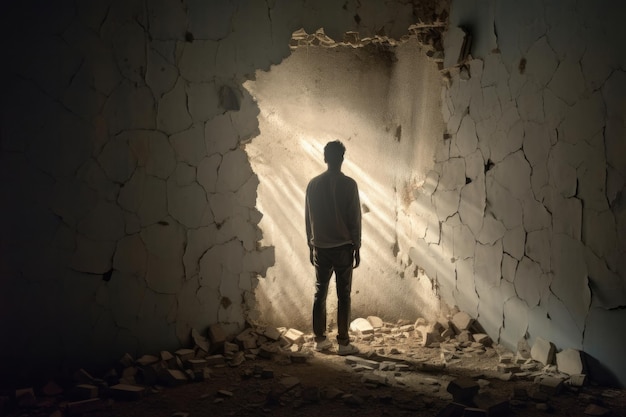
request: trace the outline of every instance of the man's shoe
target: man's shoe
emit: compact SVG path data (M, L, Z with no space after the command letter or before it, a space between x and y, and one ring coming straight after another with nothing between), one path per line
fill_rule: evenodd
M322 351L327 350L332 347L332 343L330 340L326 339L322 340L324 341L317 342L315 343L315 347L314 347L316 351Z
M351 344L346 344L348 345L339 345L338 350L338 354L341 356L351 355L354 354L359 353L359 349L355 346Z

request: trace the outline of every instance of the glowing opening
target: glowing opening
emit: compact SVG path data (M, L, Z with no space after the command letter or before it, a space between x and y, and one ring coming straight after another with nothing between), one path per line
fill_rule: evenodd
M330 140L342 140L347 148L343 171L356 180L359 186L363 213L363 231L362 264L355 272L353 281L352 318L378 315L387 321L401 318L436 317L439 307L433 284L408 257L412 239L418 231L416 217L425 216L416 200L416 195L434 164L435 145L443 130L440 107L441 83L436 64L430 61L414 39L396 46L371 44L362 48L342 47L316 47L296 48L288 58L268 72L257 71L256 79L244 84L259 105L259 134L246 148L253 169L259 177L257 207L264 215L260 225L264 235L262 244L275 246L275 264L259 282L255 297L262 317L267 322L308 330L314 289L314 269L309 263L304 224L304 192L309 179L325 170L322 153L323 146ZM328 326L334 326L336 299L331 286L328 301Z

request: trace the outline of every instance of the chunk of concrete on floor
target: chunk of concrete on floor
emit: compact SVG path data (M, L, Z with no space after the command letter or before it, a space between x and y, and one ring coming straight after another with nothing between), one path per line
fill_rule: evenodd
M583 374L586 370L584 352L574 349L568 348L556 354L556 358L557 368L560 372L570 375Z
M540 337L537 337L531 349L531 358L545 365L549 365L553 364L555 360L555 356L556 348L554 344Z
M452 317L451 324L456 333L459 334L465 330L469 330L474 322L474 319L467 313L462 311L457 313Z
M369 316L368 315L367 320L371 325L374 329L382 328L384 326L384 322L383 321L380 317L374 316Z
M350 330L356 333L365 334L369 334L374 332L374 328L370 322L366 319L362 318L357 318L350 323Z
M463 377L454 380L449 383L446 389L452 395L455 402L463 403L463 404L471 402L473 398L478 392L480 387L477 382L472 379Z
M223 345L226 340L226 334L222 327L218 322L209 326L208 333L209 339L212 345L219 347L223 346Z
M540 377L538 381L539 386L539 390L549 395L559 395L563 388L563 381L561 378L553 377Z
M303 340L304 333L296 329L290 328L284 333L283 337L288 341L291 343L297 344L298 343L302 343L304 339Z

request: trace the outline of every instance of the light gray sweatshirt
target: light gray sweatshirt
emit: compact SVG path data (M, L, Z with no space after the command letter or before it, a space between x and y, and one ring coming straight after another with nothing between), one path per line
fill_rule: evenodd
M356 249L361 247L361 215L360 202L357 184L353 179L345 175L340 171L328 170L310 181L306 189L305 214L307 241L309 245L321 248L331 248L353 243Z

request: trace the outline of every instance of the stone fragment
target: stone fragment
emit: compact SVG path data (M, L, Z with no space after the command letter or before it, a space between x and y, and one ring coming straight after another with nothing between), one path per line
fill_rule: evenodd
M268 326L263 330L262 335L271 340L275 341L279 340L282 335L282 333L278 331L278 329L274 327L270 326Z
M540 337L537 337L531 349L531 358L545 365L549 365L554 363L555 358L555 354L556 348L554 344Z
M473 397L477 394L480 387L474 380L468 378L462 377L463 378L458 378L450 382L447 387L447 392L451 393L455 402L464 403L468 403L472 401Z
M188 382L188 378L186 374L182 371L177 369L171 370L173 369L164 369L159 376L160 382L167 386L178 386L184 384Z
M441 341L442 337L437 326L433 324L427 325L421 325L416 328L416 331L420 334L421 338L420 343L423 346L428 347L432 345Z
M569 348L562 351L556 354L557 369L561 372L571 375L581 374L585 373L586 368L585 363L584 357L584 353L578 350Z
M242 345L244 349L253 349L257 347L258 336L252 328L247 328L236 336L236 340ZM271 340L278 340L280 337L280 334L276 330L276 334L279 334L277 338Z
M509 401L505 399L497 398L493 397L486 393L479 393L472 399L477 408L481 409L486 411L488 416L492 417L507 416L510 412L510 408Z
M183 362L187 360L191 359L195 357L195 351L192 349L188 349L185 348L175 351L175 355Z
M563 380L559 378L553 377L543 377L539 382L539 389L549 395L558 395L562 391L563 385Z
M352 332L363 334L369 334L374 332L374 328L370 322L366 319L362 318L357 318L351 322L349 327Z
M489 335L488 335L484 333L477 333L472 335L474 341L475 341L486 347L490 347L491 346L493 342Z
M378 329L383 327L384 325L384 323L382 319L376 316L369 316L368 315L367 320L371 325L374 329Z
M474 323L474 319L467 313L463 311L460 311L453 316L451 322L453 328L457 334L461 333L464 330L469 330L473 323Z
M159 357L152 355L143 355L143 356L137 359L136 363L140 366L147 366L155 364L159 362Z
M222 354L218 354L216 355L207 356L205 359L207 363L207 367L208 366L225 365L225 358Z
M303 337L304 333L296 329L291 328L284 333L283 337L289 341L291 343L302 343L303 341Z
M575 375L570 375L570 377L567 381L568 384L575 387L580 387L584 386L587 382L587 376L584 374L573 374Z
M284 390L284 392L286 392L300 385L300 380L296 377L291 376L287 376L287 377L282 378L279 382L281 386Z
M210 344L208 339L200 334L194 327L191 331L191 335L194 342L197 347L203 351L208 353L210 350Z
M206 367L208 362L204 359L190 359L185 362L185 363L189 369L193 370L194 371L200 370Z
M223 345L226 340L226 335L222 327L218 322L209 326L208 333L209 339L214 349L220 349Z
M460 342L468 342L472 341L472 334L467 330L462 330L456 337L456 339Z
M139 386L127 384L118 384L110 387L110 393L113 398L117 400L137 400L143 397L146 388Z

